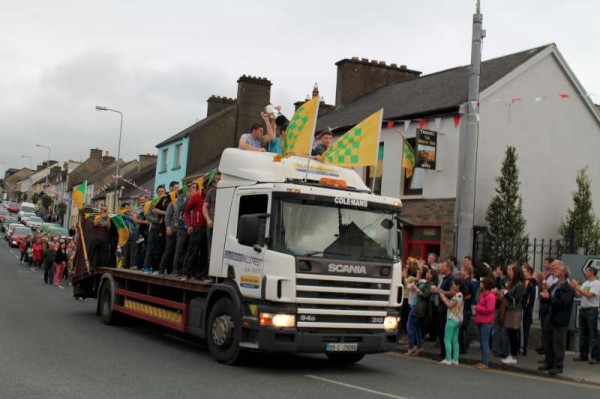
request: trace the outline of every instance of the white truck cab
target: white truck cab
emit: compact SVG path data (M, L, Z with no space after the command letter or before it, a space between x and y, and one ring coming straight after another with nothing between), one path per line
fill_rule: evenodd
M366 354L388 351L395 348L402 295L401 267L398 248L398 217L401 207L400 199L374 195L354 170L325 164L309 158L293 157L276 162L274 154L228 149L223 152L219 168L222 175L218 186L209 274L217 281L202 308L206 311L206 336L211 353L221 362L232 363L243 348L275 352L301 352L326 353L333 361L356 362Z

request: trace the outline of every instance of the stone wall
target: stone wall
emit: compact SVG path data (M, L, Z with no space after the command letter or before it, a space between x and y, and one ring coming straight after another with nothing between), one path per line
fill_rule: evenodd
M441 245L440 256L443 258L454 254L454 224L455 198L450 199L446 199L426 200L422 199L414 200L402 200L403 206L401 218L418 227L429 226L441 227Z

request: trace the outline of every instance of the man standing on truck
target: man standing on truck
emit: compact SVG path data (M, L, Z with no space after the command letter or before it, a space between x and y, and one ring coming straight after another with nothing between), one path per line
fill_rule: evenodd
M217 186L222 174L218 171L215 175L208 192L203 206L203 214L207 222L207 249L209 254L210 254L212 243L212 236L213 230L216 200Z
M93 231L92 238L89 249L89 260L93 270L94 269L103 266L103 263L107 261L106 255L108 251L108 246L110 235L111 222L108 216L108 209L105 204L101 204L100 209L100 213L94 217L93 224Z
M153 211L157 201L166 201L165 190L165 185L159 185L156 190L157 196L150 204L144 207L144 215L146 219L150 223L148 235L148 239L146 245L146 252L144 262L144 273L152 273L155 267L157 272L158 268L155 262L156 260L156 253L159 248L160 221L159 214Z
M139 206L133 214L133 221L137 227L138 237L136 242L137 248L137 253L135 259L132 261L133 265L130 269L136 270L143 267L145 257L146 247L146 242L148 235L148 231L150 224L145 218L144 213L144 206L148 200L145 195L140 195L138 201Z
M174 217L178 219L179 226L177 233L175 252L173 262L173 275L179 277L182 271L185 259L189 241L189 236L187 230L187 225L184 216L185 209L190 196L197 192L197 182L193 182L188 184L187 195L183 194L177 197L176 202L176 211Z
M199 187L199 191L193 194L189 199L185 209L184 215L187 226L187 231L190 238L187 252L181 279L185 281L191 278L202 278L207 276L208 269L207 246L207 222L202 211L205 200L204 192Z
M240 137L239 144L239 149L243 150L263 152L267 151L263 147L263 126L259 123L254 123L250 129L250 133L245 133Z

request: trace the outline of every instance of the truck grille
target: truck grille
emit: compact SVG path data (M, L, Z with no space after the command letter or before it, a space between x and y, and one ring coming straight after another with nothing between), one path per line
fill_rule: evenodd
M329 330L342 329L367 330L383 330L383 322L388 313L391 284L391 278L362 277L297 273L296 295L298 306L297 328L304 330Z

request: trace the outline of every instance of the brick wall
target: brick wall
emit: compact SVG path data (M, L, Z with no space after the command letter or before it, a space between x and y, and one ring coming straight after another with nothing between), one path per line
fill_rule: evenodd
M454 241L454 221L455 199L440 199L436 200L403 200L403 207L401 215L402 219L406 220L416 226L439 226L441 229L441 251L440 255L442 258L453 255Z

